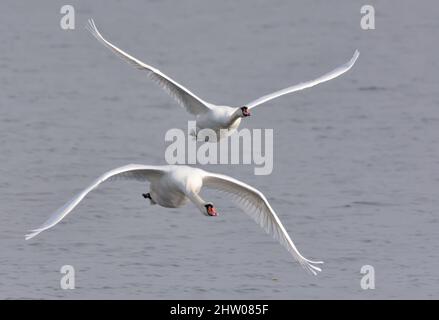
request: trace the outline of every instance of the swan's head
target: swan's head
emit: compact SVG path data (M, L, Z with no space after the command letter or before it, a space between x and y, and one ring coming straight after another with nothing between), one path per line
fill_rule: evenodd
M240 108L242 112L242 116L245 117L247 117L251 115L250 111L249 111L248 107L244 106Z
M208 203L206 204L205 205L206 211L206 215L211 216L217 216L217 212L215 208L212 203Z

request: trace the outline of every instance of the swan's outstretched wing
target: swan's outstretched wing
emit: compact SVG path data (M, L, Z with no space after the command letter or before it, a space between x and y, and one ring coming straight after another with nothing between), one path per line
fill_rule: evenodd
M320 261L312 261L307 259L301 255L288 234L277 215L271 207L265 196L258 190L242 182L227 176L219 174L208 173L206 172L203 178L203 185L208 188L211 188L222 191L230 195L236 204L255 221L269 234L281 243L306 270L315 275L322 269L314 265L324 263Z
M114 169L105 173L97 179L89 186L52 214L49 219L36 229L32 230L25 237L26 240L31 239L43 231L52 227L58 223L80 203L86 195L105 181L109 180L126 178L126 179L142 181L151 181L161 176L165 171L164 167L154 166L132 164Z
M255 107L268 101L276 98L286 94L302 90L333 79L341 75L349 70L354 64L359 56L359 52L360 51L356 50L351 60L328 73L327 73L320 77L313 80L301 83L266 95L259 98L245 105L250 109Z
M147 71L150 78L156 82L182 106L190 113L196 115L209 111L211 104L204 101L186 88L170 78L157 69L144 63L120 49L108 41L101 35L92 19L90 19L87 28L94 37L120 57L138 69Z

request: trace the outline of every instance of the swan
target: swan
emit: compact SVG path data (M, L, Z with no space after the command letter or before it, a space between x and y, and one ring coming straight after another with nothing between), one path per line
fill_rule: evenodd
M189 201L193 203L203 215L215 217L218 213L213 203L202 199L199 193L203 187L210 188L224 193L269 234L270 234L283 245L305 270L315 275L322 269L315 265L323 263L322 261L311 261L302 256L294 244L280 220L266 198L260 191L245 183L226 175L211 173L200 169L182 165L176 165L156 166L136 164L129 164L104 173L91 184L56 211L37 229L30 230L24 239L28 240L57 224L81 202L87 194L99 186L103 182L122 178L149 182L150 186L149 192L141 194L144 198L149 200L152 205L156 204L168 208L175 208L183 206Z
M216 140L216 136L221 139L230 135L238 129L242 119L251 116L250 110L268 101L287 94L302 90L333 79L347 72L354 64L359 56L359 52L357 49L353 56L348 62L321 76L313 80L297 84L286 88L263 96L240 107L235 107L220 105L216 105L205 101L157 69L151 66L146 64L117 47L105 39L101 34L94 23L93 19L89 19L88 24L86 27L96 39L119 56L135 67L146 72L151 79L156 82L182 106L188 112L196 117L197 127L197 132L190 133L196 136L200 129L210 129L215 132L215 136L206 134L206 142L212 137Z

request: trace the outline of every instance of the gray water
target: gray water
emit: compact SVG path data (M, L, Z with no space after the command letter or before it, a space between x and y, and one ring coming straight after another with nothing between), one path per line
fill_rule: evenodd
M438 193L439 125L437 17L439 7L436 1L367 1L376 8L376 30L365 31L360 28L360 9L365 1L259 1L69 1L76 9L76 30L64 31L59 26L61 2L57 1L2 1L0 39L0 219L0 298L151 298L297 299L312 298L360 299L439 298L439 246ZM23 241L26 231L41 224L59 206L105 171L129 163L164 164L165 134L169 128L184 128L189 115L139 71L120 61L86 32L83 27L91 16L110 41L158 68L212 103L241 105L271 91L317 76L348 60L357 47L362 54L351 72L326 84L272 101L254 110L252 117L244 120L242 128L274 128L274 172L268 176L254 176L252 165L207 166L203 168L240 178L264 192L302 253L308 258L325 260L322 273L316 277L306 274L290 255L244 214L230 205L225 197L212 195L221 215L215 219L202 217L192 205L175 210L149 206L140 195L147 187L137 182L124 181L109 183L96 190L60 224L29 242ZM59 282L62 265L73 265L76 271L76 290L61 290ZM375 267L375 290L362 290L360 268L367 264Z

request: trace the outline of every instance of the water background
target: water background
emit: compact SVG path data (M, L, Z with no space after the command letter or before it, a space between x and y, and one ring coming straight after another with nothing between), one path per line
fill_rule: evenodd
M5 1L2 6L0 40L0 298L101 298L290 299L323 298L350 299L439 298L439 240L438 195L439 123L437 18L439 6L436 1L367 1L376 8L376 31L365 31L360 28L360 9L365 1L228 1L69 1L76 9L76 31L64 31L59 27L60 1ZM318 76L349 59L357 47L362 53L352 71L329 83L272 101L254 110L252 117L243 121L243 128L274 128L274 170L271 176L254 176L252 165L204 167L247 181L265 193L301 252L308 258L325 260L324 271L317 277L308 276L282 248L245 215L228 203L227 198L211 194L221 214L216 219L203 218L191 204L178 210L149 206L141 196L147 186L131 181L109 183L96 190L60 224L31 241L23 241L26 230L39 226L53 211L106 170L130 163L164 164L165 134L169 128L184 128L191 117L141 72L132 68L103 47L83 27L92 16L106 38L138 58L152 64L212 103L241 105L271 91ZM62 291L59 285L61 265L72 264L76 271L76 290ZM360 288L360 267L366 264L375 266L376 289L365 291Z

